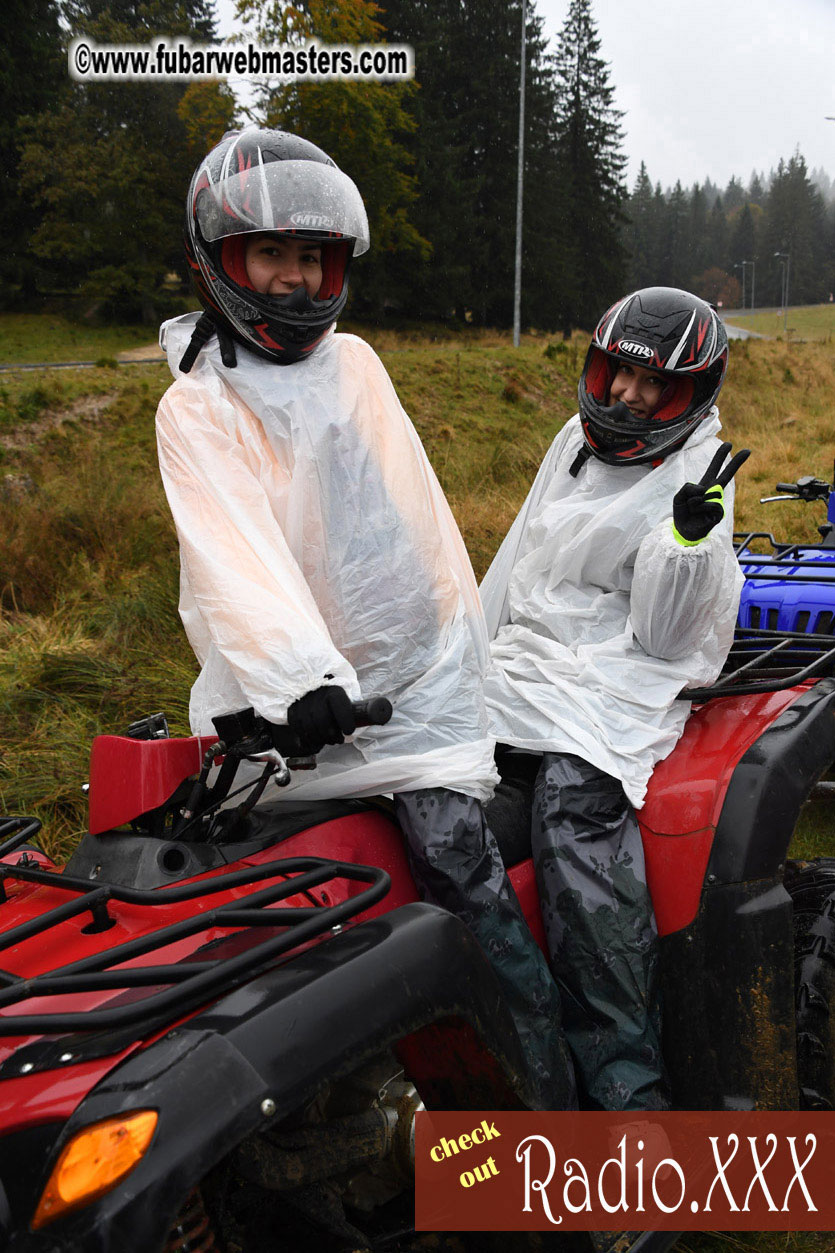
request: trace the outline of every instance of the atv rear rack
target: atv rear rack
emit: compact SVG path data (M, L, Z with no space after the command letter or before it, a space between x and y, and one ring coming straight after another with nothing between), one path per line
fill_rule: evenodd
M798 583L816 583L835 582L835 551L831 546L811 543L783 543L776 540L771 532L755 532L747 533L735 532L733 537L735 553L747 579L773 581L782 577ZM747 551L751 543L759 539L770 545L771 551L763 553Z
M202 877L182 886L140 890L109 884L99 884L41 868L25 856L17 865L0 865L0 888L5 896L5 882L11 878L44 885L71 894L74 898L0 935L0 953L88 913L85 934L108 931L115 923L108 906L115 902L154 909L209 896L282 875L282 880L241 899L228 902L85 958L26 979L0 968L0 1010L37 998L120 989L119 1004L110 1003L89 1009L43 1013L0 1013L0 1036L108 1031L142 1022L144 1031L185 1015L237 986L291 950L339 927L380 900L390 888L389 875L379 868L312 857L277 859L264 864ZM232 956L200 960L196 953L218 946L216 939L176 963L127 967L122 965L191 936L217 928L235 930L264 928L268 936ZM368 884L353 896L334 905L270 908L283 900L338 879ZM37 819L9 817L0 821L0 839L13 833L0 847L0 855L6 855L40 828ZM148 995L135 995L140 989L148 989Z
M719 678L712 686L686 689L680 693L678 698L701 702L718 697L747 695L780 691L835 673L835 640L831 635L737 627L733 644Z

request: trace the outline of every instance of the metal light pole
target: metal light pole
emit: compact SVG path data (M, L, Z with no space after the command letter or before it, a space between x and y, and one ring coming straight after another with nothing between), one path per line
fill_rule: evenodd
M750 264L752 268L751 293L751 310L754 311L755 305L755 262L753 259Z
M514 298L513 345L518 348L520 342L521 312L522 229L524 153L524 121L526 58L526 30L527 0L522 0L522 25L519 120L517 189Z
M773 255L781 260L782 272L782 300L784 315L784 334L787 334L789 287L790 253L775 252Z
M784 308L785 276L785 263L778 252L773 255L780 260L781 270L781 283L780 306L781 313Z
M785 261L781 257L780 261L781 267L781 296L780 300L781 312L785 315Z
M734 265L734 269L742 269L742 305L743 311L746 307L745 295L746 293L746 267L753 263L743 259L741 262Z

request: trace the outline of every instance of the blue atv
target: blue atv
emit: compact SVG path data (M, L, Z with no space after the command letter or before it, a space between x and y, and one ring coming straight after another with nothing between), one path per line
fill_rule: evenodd
M738 557L746 580L740 601L739 624L740 628L832 636L835 619L835 487L826 481L807 475L798 479L795 484L776 483L777 496L762 498L761 503L791 500L800 500L808 503L822 501L827 503L827 521L819 527L822 542L815 544L777 542L771 532L734 533ZM754 551L764 546L765 552Z

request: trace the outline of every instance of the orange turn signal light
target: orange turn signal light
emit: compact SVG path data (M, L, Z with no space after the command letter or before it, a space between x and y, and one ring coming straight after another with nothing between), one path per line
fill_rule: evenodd
M157 1111L144 1110L127 1115L108 1119L91 1125L78 1132L64 1147L48 1180L31 1224L33 1229L38 1229L64 1214L86 1204L109 1191L135 1168L150 1145L158 1120Z

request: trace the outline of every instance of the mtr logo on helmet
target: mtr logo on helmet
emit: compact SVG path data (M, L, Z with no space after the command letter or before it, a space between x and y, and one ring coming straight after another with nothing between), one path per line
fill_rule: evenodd
M313 212L309 212L297 211L291 215L290 221L294 226L306 228L332 230L334 224L332 218L325 215Z
M654 354L652 349L645 345L629 340L621 339L617 346L620 353L648 360L652 358Z

